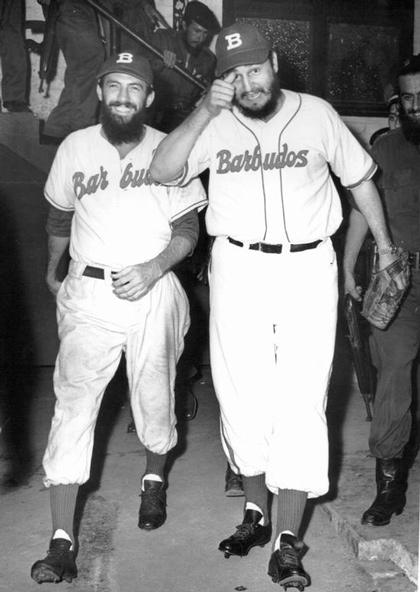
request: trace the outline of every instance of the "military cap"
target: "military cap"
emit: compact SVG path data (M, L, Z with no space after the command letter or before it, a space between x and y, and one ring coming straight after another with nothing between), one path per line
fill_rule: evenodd
M207 30L215 33L220 30L220 26L218 21L216 17L212 11L204 4L197 0L193 0L187 4L184 14L184 19L189 25L192 20Z

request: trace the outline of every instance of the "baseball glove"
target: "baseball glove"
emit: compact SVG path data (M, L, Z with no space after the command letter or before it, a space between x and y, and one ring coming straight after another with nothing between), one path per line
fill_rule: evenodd
M380 329L385 329L393 318L399 306L403 296L408 286L408 281L410 276L410 272L408 260L408 252L400 248L395 251L399 258L382 270L372 272L372 276L364 297L362 314L371 324ZM402 271L406 280L407 287L401 290L399 290L394 279Z

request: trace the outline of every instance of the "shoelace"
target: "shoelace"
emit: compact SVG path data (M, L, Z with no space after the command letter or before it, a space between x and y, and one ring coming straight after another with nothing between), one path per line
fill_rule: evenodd
M280 557L283 564L292 567L300 567L300 565L297 553L295 549L289 546L285 546L280 549Z
M250 535L254 533L255 524L241 524L236 527L237 531L232 536L237 539L241 540L246 538Z

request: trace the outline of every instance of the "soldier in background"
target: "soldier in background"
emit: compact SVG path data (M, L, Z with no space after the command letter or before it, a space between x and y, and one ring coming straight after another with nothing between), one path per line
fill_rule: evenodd
M176 65L181 66L205 84L210 85L214 78L215 64L215 55L207 48L214 35L221 29L215 14L206 5L199 1L193 0L186 7L182 24L182 30L176 31L169 29L159 29L150 37L149 41L162 52L164 57L163 61L156 58L151 59L156 85L155 126L167 133L171 131L181 123L193 110L201 92L199 88L172 69Z
M66 69L64 77L64 86L57 105L52 111L46 121L41 121L40 132L41 143L59 143L71 132L91 126L97 122L99 105L96 93L95 78L106 56L106 47L100 31L100 22L94 10L83 0L36 0L49 10L56 9L57 15L54 26L59 48L62 52L66 63ZM125 19L129 19L130 27L140 29L153 26L150 20L146 24L146 18L152 18L156 11L150 0L102 0L101 4L111 12L120 6L127 9ZM138 43L132 50L139 53Z
M0 0L0 51L2 74L1 88L3 107L10 112L30 112L27 93L28 87L28 57L25 49L24 40L25 40L23 27L24 13L24 6L22 0Z
M418 451L417 423L413 419L416 403L412 380L420 345L420 325L418 312L420 305L420 237L419 213L420 169L420 54L410 57L401 67L398 73L400 110L399 117L400 126L378 138L372 146L372 155L380 168L376 181L383 201L386 218L393 244L408 250L411 273L411 284L395 317L384 331L372 326L372 358L377 370L377 384L374 402L373 420L370 427L369 448L376 465L375 470L377 493L370 507L364 511L361 518L362 524L376 527L387 525L395 514L400 515L404 509L408 484L408 471ZM351 211L343 264L345 285L345 291L358 301L362 300L362 287L357 285L354 270L359 252L368 231L367 221L356 206Z

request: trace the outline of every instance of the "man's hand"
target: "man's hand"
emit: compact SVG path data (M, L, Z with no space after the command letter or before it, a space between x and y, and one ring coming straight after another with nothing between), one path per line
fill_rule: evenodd
M150 291L160 278L161 274L159 266L155 261L152 261L127 267L118 272L113 272L112 275L114 289L113 292L118 298L131 301L137 301Z
M379 265L378 269L379 271L384 269L399 258L397 254L385 253L387 254L379 254ZM404 290L408 286L409 282L409 277L405 274L403 270L393 278L399 290Z
M235 88L232 84L236 74L232 72L227 75L225 79L216 79L205 96L201 106L206 108L212 117L218 116L222 109L226 109L230 110L232 107L232 103L235 93Z
M350 294L355 300L360 301L362 300L362 287L357 285L354 274L348 270L344 268L344 294ZM384 269L399 258L396 254L383 254L379 256L379 262L378 271ZM401 290L405 289L409 283L409 278L405 272L403 271L394 277L398 289Z
M380 266L384 265L385 267L373 273L371 280L364 296L362 314L371 324L380 329L385 329L394 317L399 307L410 279L410 270L408 261L409 255L407 251L400 248L386 247L379 250L379 255L386 257L378 262ZM396 278L398 278L398 284Z
M164 50L163 53L163 62L166 68L172 69L175 65L177 60L177 54L169 50Z
M348 271L344 270L344 294L350 294L354 300L361 302L362 298L362 287L357 285L354 275Z
M56 297L60 288L62 284L62 282L61 282L55 278L52 278L48 276L46 276L46 283L49 290L52 294Z
M146 15L154 26L158 22L162 24L164 28L172 29L168 23L159 11L153 6L146 1L143 5L144 11Z

